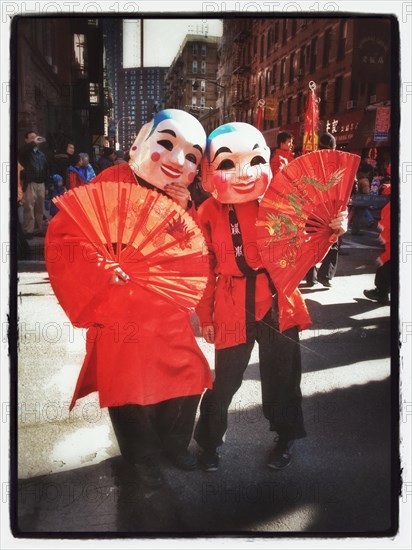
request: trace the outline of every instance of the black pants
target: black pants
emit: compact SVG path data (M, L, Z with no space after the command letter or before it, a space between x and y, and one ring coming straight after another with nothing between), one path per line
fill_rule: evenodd
M389 294L391 287L391 277L390 264L390 260L379 267L378 268L375 275L375 286L379 293L384 296Z
M287 330L280 334L270 311L261 322L255 322L255 337L259 345L259 361L262 395L263 414L269 421L270 429L286 439L296 439L306 436L301 405L302 397L300 386L301 376L301 360L297 326ZM233 397L241 385L244 373L248 365L254 343L254 341L215 351L215 378L212 390L207 390L203 397L200 407L200 417L196 426L194 438L203 449L215 449L223 443L223 437L226 431L228 422L228 410Z
M195 395L171 399L156 404L143 406L134 404L108 408L110 416L122 456L130 463L137 463L156 458L163 452L170 453L178 453L186 451L191 439L197 408L201 395Z
M318 270L315 265L308 271L305 278L308 284L315 283L318 277L326 279L330 281L335 275L337 270L338 262L339 250L341 243L341 237L339 237L338 241L332 245L322 262Z

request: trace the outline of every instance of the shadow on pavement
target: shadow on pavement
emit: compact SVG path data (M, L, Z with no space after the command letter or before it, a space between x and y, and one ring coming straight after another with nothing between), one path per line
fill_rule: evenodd
M264 463L272 445L272 436L257 404L247 411L231 412L225 446L220 449L221 464L217 473L178 471L165 461L163 467L168 484L160 490L146 493L126 471L120 457L104 461L96 465L51 475L22 480L18 484L14 529L17 536L29 536L41 533L58 539L63 534L128 536L148 534L186 536L233 534L257 536L294 533L363 535L374 534L385 536L396 531L398 483L397 450L395 446L391 462L391 422L390 379L315 395L305 400L304 407L308 437L296 442L293 462L283 471L271 471Z

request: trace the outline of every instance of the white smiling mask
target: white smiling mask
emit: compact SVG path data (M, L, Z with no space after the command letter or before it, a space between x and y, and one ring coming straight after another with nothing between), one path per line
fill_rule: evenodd
M270 182L272 175L269 164L270 158L270 151L261 132L248 123L234 122L219 127L212 132L207 141L207 151L202 164L202 185L206 191L210 192L219 202L229 204L253 201L262 195Z
M130 165L137 176L156 187L163 189L170 183L181 183L188 187L194 179L206 145L206 135L203 128L196 118L184 111L173 109L169 109L158 112L153 120L142 127L130 150Z

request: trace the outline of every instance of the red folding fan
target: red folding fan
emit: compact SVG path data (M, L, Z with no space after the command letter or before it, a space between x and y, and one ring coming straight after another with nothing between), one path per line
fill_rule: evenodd
M359 156L337 150L321 150L298 157L275 175L260 204L257 225L257 239L263 263L277 288L288 294L292 293L310 268L323 258L332 244L330 240L334 233L328 224L347 206L360 160Z
M83 233L87 242L95 249L97 255L108 265L118 264L130 278L129 284L138 284L172 301L180 307L191 309L197 304L206 285L208 272L208 263L205 259L207 249L200 229L189 214L172 200L156 191L129 183L104 181L90 184L73 189L54 199L57 206L68 214ZM108 285L108 293L113 289L113 285Z

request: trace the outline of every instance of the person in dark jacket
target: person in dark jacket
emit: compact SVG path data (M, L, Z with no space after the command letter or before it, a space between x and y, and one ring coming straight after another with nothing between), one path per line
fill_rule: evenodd
M62 176L65 188L69 190L69 185L67 179L67 172L70 165L73 161L73 157L75 152L75 146L72 142L68 142L65 149L65 152L59 153L55 153L53 161L53 172Z
M99 158L97 162L97 166L99 171L100 172L114 165L114 161L116 157L115 153L113 149L108 147L105 147L103 151L103 155Z
M56 197L61 196L66 190L63 179L59 174L54 174L52 177L52 184L48 192L48 200L50 200L50 216L53 217L56 215L59 210L58 206L55 205L52 200Z
M23 184L23 232L26 238L32 238L34 234L41 234L43 228L43 224L45 193L49 178L49 168L47 159L44 153L39 149L39 145L45 141L44 137L38 136L35 131L30 131L25 134L25 144L20 149L18 153L18 160L23 167L24 171Z

